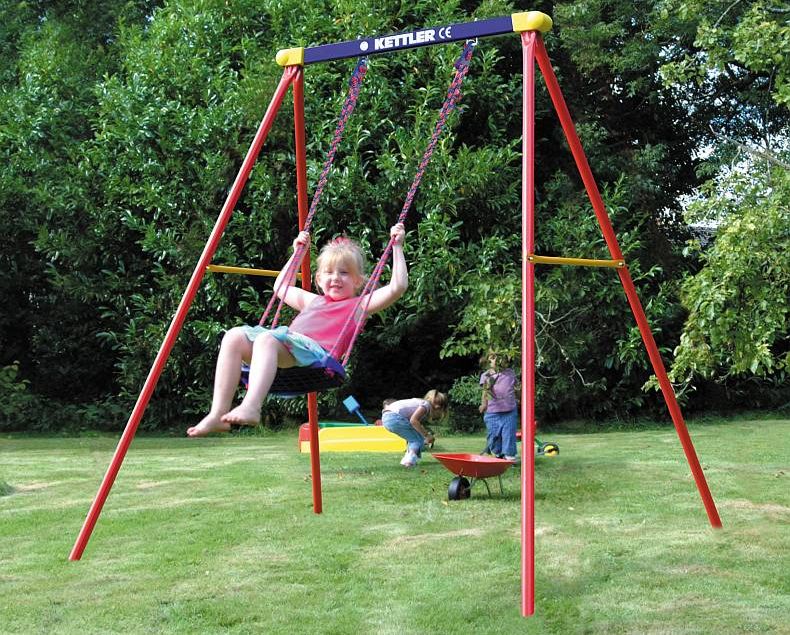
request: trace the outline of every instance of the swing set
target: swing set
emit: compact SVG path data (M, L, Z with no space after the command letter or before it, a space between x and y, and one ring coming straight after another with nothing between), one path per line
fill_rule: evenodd
M549 16L536 11L466 23L453 24L306 48L279 50L275 61L285 69L191 277L68 559L78 561L81 557L202 280L207 270L270 276L276 272L211 265L213 255L289 87L293 91L298 220L300 230L309 231L346 124L356 104L367 67L365 56L356 63L332 142L308 210L304 105L304 66L315 63L392 52L424 46L461 41L466 42L455 66L455 72L430 140L396 222L405 222L423 175L450 113L455 109L477 39L517 32L521 37L523 66L522 113L522 357L521 434L524 448L533 448L535 441L535 265L569 265L612 268L617 271L711 525L721 528L721 521L643 309L542 40L553 24ZM534 253L535 67L537 61L612 259L608 260L542 256ZM326 363L309 368L279 369L272 394L307 394L314 513L322 513L322 501L316 392L341 385L345 377L345 365L366 318L365 303L376 288L394 245L391 238L361 294L358 309L349 317ZM534 452L524 451L521 478L521 608L523 617L534 614ZM308 291L311 287L309 250L301 249L293 258L280 284L293 285L301 268L301 285ZM264 324L274 309L271 326L278 324L282 301L275 308L278 286L259 323Z

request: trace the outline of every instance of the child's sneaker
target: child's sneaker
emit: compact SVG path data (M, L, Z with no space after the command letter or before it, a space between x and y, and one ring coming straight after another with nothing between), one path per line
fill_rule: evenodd
M418 460L418 455L411 450L407 450L406 454L404 456L400 462L401 465L405 467L414 467Z
M521 461L520 457L516 456L509 456L505 455L503 458L507 460L511 461L516 465L520 465Z

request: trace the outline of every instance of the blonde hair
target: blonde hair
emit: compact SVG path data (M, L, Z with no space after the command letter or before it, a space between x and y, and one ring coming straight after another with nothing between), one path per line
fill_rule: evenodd
M354 278L358 280L356 284L357 288L361 287L365 280L364 272L366 267L365 257L357 243L345 236L338 236L324 245L319 254L317 261L316 277L319 278L322 271L330 269L339 264L345 265Z
M432 404L432 418L437 418L441 416L446 412L448 404L448 398L446 394L435 389L427 391L423 399Z

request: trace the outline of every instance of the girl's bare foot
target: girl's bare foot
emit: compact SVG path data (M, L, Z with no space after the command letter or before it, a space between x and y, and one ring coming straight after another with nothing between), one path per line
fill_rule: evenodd
M187 435L191 437L201 437L216 432L229 432L231 427L229 423L224 422L219 415L214 415L210 413L202 419L200 423L187 429Z
M240 405L221 417L221 422L226 425L242 425L255 426L259 424L260 420L260 409L246 407L243 402Z

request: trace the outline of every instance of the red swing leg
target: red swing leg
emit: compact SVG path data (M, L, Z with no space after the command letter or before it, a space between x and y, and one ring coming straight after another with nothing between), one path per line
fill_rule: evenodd
M308 205L306 163L305 120L304 115L304 74L301 67L295 77L293 85L297 190L298 218L300 231L305 227L308 214ZM313 500L313 511L317 514L322 513L322 492L320 455L319 451L317 393L312 392L307 395L310 447L312 494ZM311 287L310 254L306 249L301 265L302 287L309 291Z
M631 309L635 318L654 371L658 379L661 390L708 516L710 524L714 527L721 527L721 521L691 440L674 392L666 372L648 322L629 273L626 267L619 267L618 272ZM539 38L536 54L537 60L583 181L612 258L616 260L622 260L623 256L601 197L576 131L544 45Z
M535 114L534 89L535 84L534 49L536 40L540 42L540 36L534 31L521 33L523 57L522 188L522 373L523 379L521 401L522 471L521 522L521 568L522 586L521 603L522 617L534 615L534 453L535 415L535 308L534 263L528 260L528 255L534 253L535 238L534 221L534 146Z
M295 77L295 67L287 67L283 75L230 191L184 294L117 446L114 455L69 556L69 560L79 560L83 552L131 443L169 355L172 349L208 266L217 248L222 235L263 144L270 130L285 94Z

